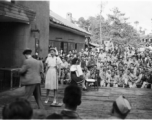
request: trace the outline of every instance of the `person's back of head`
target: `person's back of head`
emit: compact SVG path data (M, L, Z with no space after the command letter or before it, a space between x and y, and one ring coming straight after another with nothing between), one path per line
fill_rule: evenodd
M68 109L76 109L77 106L81 104L81 89L77 86L71 85L67 87L66 86L64 93L63 103L67 106L70 108Z
M4 119L31 119L33 114L33 110L30 104L27 100L19 98L17 99L15 99L17 100L13 102L8 105L4 106L2 113L3 120Z
M54 113L50 115L45 119L63 119L62 115Z
M123 96L119 96L113 103L112 113L114 117L121 119L125 119L130 111L131 110L131 106L128 100Z

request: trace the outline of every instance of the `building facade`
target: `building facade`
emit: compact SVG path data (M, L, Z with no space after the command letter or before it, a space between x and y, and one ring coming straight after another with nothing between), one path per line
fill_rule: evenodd
M10 68L14 68L19 67L22 65L24 59L25 59L22 53L25 48L31 48L33 52L32 54L39 53L40 58L41 57L45 57L47 55L48 51L49 30L49 2L47 1L16 1L16 0L12 2L10 1L8 2L4 1L0 1L0 40L0 67Z
M86 38L90 36L91 34L88 32L80 28L75 24L73 23L72 18L72 14L67 12L66 19L63 18L52 11L50 11L50 31L49 46L51 46L55 47L59 50L63 50L64 53L68 53L69 51L74 50L81 51L79 50L84 49L85 45Z
M22 54L22 53L25 48L29 48L32 49L32 53L33 55L37 53L39 56L44 58L48 55L49 46L57 47L59 51L60 50L62 49L66 53L70 50L75 50L73 49L80 51L83 47L84 49L86 37L90 36L90 33L89 33L75 25L72 20L72 14L70 13L67 14L67 19L63 18L51 11L50 12L49 1L28 1L12 0L8 0L6 1L0 1L0 40L0 68L16 68L21 67L25 58Z

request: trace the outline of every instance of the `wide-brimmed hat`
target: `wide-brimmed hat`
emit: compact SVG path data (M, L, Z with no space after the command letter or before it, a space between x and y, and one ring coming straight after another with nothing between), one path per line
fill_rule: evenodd
M119 96L116 100L116 103L118 108L122 114L128 114L126 113L130 112L131 108L131 106L128 100L123 96Z
M23 55L27 54L31 54L32 52L33 51L29 48L27 48L23 51Z

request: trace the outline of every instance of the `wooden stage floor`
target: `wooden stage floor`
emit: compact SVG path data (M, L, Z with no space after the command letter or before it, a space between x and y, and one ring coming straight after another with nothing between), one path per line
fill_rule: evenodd
M148 119L152 118L152 89L129 88L128 88L101 88L97 91L93 89L88 91L84 91L83 94L82 99L82 103L78 108L78 110L77 110L81 118L86 119L107 119L112 115L110 114L111 110L113 101L120 95L124 95L131 103L132 109L130 113L127 118L130 119ZM60 112L64 107L65 106L59 107L50 107L49 105L51 104L53 97L53 92L51 92L50 95L50 102L47 104L45 104L46 110L41 110L37 109L37 106L35 101L33 97L31 97L30 101L34 110L34 114L33 118L44 118L48 115L55 112L60 113ZM24 87L20 88L15 90L2 93L0 93L0 118L2 118L1 112L4 105L9 103L12 101L22 93L23 93L24 89ZM60 102L62 101L63 95L64 90L65 86L60 86L58 97ZM44 88L42 86L42 99L44 102L46 92Z

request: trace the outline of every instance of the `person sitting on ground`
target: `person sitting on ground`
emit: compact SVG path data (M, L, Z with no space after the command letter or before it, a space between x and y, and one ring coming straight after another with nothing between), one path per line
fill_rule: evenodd
M63 119L80 119L80 118L77 112L76 113L77 107L78 106L81 104L81 90L78 86L72 85L68 86L67 86L64 91L64 95L63 102L65 105L65 109L61 111L61 116L62 114Z
M101 87L105 87L106 85L105 86L106 76L106 69L104 67L100 72L100 79L101 77L100 85Z
M129 113L131 109L131 106L128 100L123 96L119 96L113 103L112 112L112 117L109 119L125 119Z
M29 102L25 99L21 98L17 98L16 101L13 102L8 105L5 105L2 111L2 115L3 119L31 119L33 115L33 110Z
M142 88L148 88L148 85L151 89L152 80L152 76L151 73L146 72L145 75L145 81L143 81L143 83L141 87Z
M123 70L119 70L119 74L118 87L124 87L124 72L123 74L124 71Z

